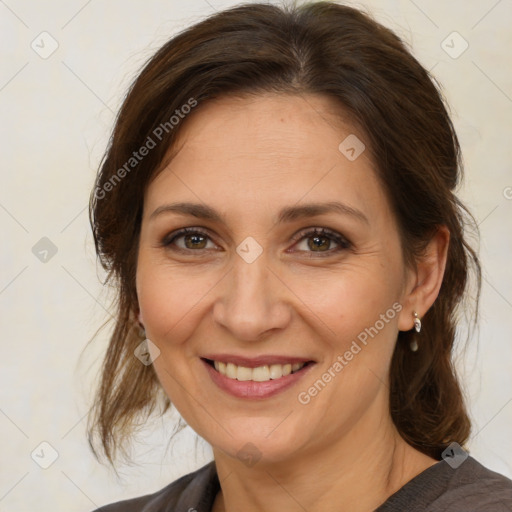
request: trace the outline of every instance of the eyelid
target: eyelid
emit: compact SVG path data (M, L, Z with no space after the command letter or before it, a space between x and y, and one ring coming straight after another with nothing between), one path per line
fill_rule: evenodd
M351 246L352 244L344 235L328 228L315 226L310 227L301 229L300 231L291 237L291 240L295 242L299 241L309 235L310 237L316 235L330 237L335 240L339 243L343 243L344 245Z
M343 252L353 249L353 245L351 241L347 239L344 235L328 228L313 226L308 228L304 228L292 237L292 239L295 243L295 245L303 240L317 236L324 237L338 245L339 247L325 251L297 251L300 253L304 253L307 257L312 259L325 258L332 256L336 256Z
M213 242L212 236L206 228L195 227L193 226L178 229L167 234L161 239L160 245L164 247L170 246L175 239L185 236L189 234L196 234L201 235L208 238ZM181 249L180 247L176 249ZM199 252L199 250L195 252Z

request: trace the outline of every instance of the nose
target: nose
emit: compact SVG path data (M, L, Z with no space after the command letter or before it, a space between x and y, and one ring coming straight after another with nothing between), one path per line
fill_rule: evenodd
M276 273L268 265L267 259L264 252L254 261L249 263L237 255L234 259L233 267L224 278L219 296L214 305L213 312L214 320L230 332L235 339L242 341L258 341L271 331L283 329L289 324L291 317L290 291Z

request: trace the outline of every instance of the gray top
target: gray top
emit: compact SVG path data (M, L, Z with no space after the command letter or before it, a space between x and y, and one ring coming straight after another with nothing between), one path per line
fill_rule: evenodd
M456 470L443 460L427 469L415 477L390 497L373 512L512 512L512 481L504 476L486 468L470 456ZM94 512L210 512L217 493L220 487L215 465L213 461L198 470L184 476L153 494L118 502L99 508Z

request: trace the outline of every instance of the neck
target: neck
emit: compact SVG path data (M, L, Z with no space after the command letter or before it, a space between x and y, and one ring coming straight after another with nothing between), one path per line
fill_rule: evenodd
M213 508L213 512L254 512L264 510L268 512L297 511L320 512L367 512L375 510L390 496L414 477L437 462L408 445L399 435L388 414L376 417L375 412L362 418L341 438L328 435L318 443L296 451L287 460L270 461L263 456L253 467L247 467L242 462L214 449L215 461L222 489L218 495Z

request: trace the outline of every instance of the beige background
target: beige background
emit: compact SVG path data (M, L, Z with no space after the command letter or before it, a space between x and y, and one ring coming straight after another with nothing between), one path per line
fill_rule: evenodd
M1 159L0 219L2 234L0 301L2 344L0 400L0 511L88 511L108 502L152 492L210 460L211 450L202 440L195 449L193 433L186 429L166 451L173 418L148 425L134 454L139 466L121 468L120 480L93 459L85 439L85 417L96 370L108 336L104 330L79 361L82 350L107 315L108 299L97 278L103 276L96 266L86 208L89 192L120 101L136 70L172 34L210 14L238 2L207 0L148 0L130 3L119 0L57 0L44 2L0 0L0 31L2 38L0 79ZM512 478L512 266L512 148L510 131L512 118L512 76L510 58L512 47L512 3L507 0L412 1L385 0L350 4L367 6L381 22L395 29L412 47L416 56L442 82L464 150L467 180L461 192L480 224L484 272L481 327L463 361L474 421L471 453L485 465ZM53 449L59 457L45 470L30 457L33 450L42 462L50 463ZM43 237L49 238L58 252L46 254L47 262L39 261L49 247ZM470 45L459 57L453 58L466 44ZM53 44L59 47L48 56Z

